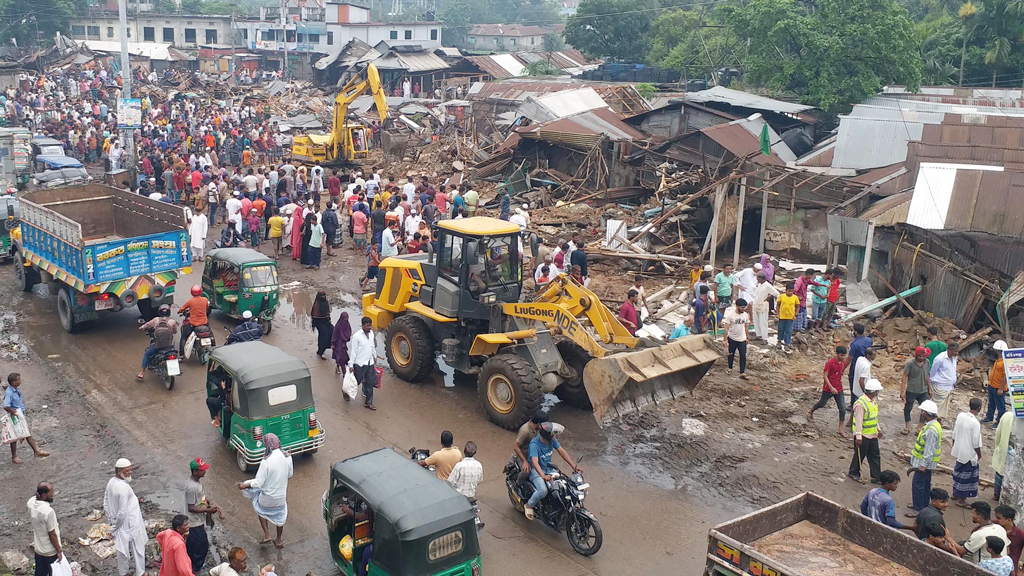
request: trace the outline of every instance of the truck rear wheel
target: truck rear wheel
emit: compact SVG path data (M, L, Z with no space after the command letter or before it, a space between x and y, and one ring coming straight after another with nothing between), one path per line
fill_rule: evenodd
M406 315L394 319L388 326L385 345L386 356L392 370L402 379L409 382L419 382L425 379L433 372L435 356L435 343L428 327L420 317Z
M554 390L559 399L573 407L583 409L591 409L592 405L583 382L583 369L591 359L589 353L573 341L566 339L560 339L556 341L556 345L564 361L575 371L576 375L572 380L566 380Z
M64 286L59 291L57 295L57 307L58 313L62 326L67 333L74 333L78 326L74 318L73 305L73 298L70 287Z
M529 362L518 356L510 354L501 354L488 359L481 368L478 378L478 389L485 411L490 419L499 426L511 430L516 430L524 423L530 419L540 406L543 395L540 382Z
M33 266L25 267L23 261L19 253L15 259L15 272L17 280L23 291L31 291L33 286L39 281L39 275Z

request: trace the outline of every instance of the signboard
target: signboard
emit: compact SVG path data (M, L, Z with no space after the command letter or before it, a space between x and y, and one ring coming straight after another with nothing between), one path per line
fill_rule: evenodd
M1024 349L1019 348L1003 351L1004 368L1008 385L1015 417L1020 418L1024 418Z
M159 234L100 244L87 246L84 253L86 275L85 284L113 281L144 274L175 270L189 265L191 261L188 245L188 237L185 231Z
M119 99L117 108L118 124L118 129L141 129L142 125L142 110L141 99Z

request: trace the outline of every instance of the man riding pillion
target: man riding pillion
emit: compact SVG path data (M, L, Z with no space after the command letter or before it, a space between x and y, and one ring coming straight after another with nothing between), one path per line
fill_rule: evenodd
M556 450L564 461L574 470L582 470L575 463L554 437L554 424L550 422L545 422L540 425L537 436L530 442L529 451L529 457L531 465L530 479L535 489L525 506L525 514L528 520L534 520L534 508L548 493L547 483L553 479L551 475L555 470L551 463L552 454Z
M244 342L260 340L263 334L262 329L258 323L253 320L253 315L251 311L247 310L242 313L243 322L231 332L224 344L231 344L237 342Z
M157 316L140 326L139 330L148 331L152 330L153 341L143 354L142 363L142 369L137 375L138 381L144 379L146 369L154 354L159 350L174 348L173 338L178 329L177 322L170 318L171 311L170 306L164 304L159 307Z
M187 319L182 323L179 347L179 353L183 358L185 354L185 343L196 327L204 326L208 326L208 312L210 308L210 304L208 299L202 296L202 288L198 285L193 285L190 291L192 297L183 304L179 309L179 314L188 314Z

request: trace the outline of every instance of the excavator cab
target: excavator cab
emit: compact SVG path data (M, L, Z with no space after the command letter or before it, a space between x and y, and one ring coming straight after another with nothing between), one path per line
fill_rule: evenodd
M392 370L403 380L419 383L434 373L436 356L457 372L476 375L482 404L491 421L514 431L540 408L544 393L554 392L567 405L593 409L598 422L692 390L721 353L706 336L689 337L656 347L631 335L595 294L564 273L553 280L531 301L522 303L522 268L519 226L495 218L476 217L439 222L437 230L437 251L386 258L379 266L377 292L363 295L363 311L377 330L385 333L385 352Z

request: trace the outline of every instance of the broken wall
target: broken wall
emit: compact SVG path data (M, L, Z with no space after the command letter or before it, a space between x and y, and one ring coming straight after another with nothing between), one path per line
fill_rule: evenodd
M794 250L825 260L828 256L828 237L827 212L823 209L798 208L794 210L769 207L766 221L765 250L770 251Z

